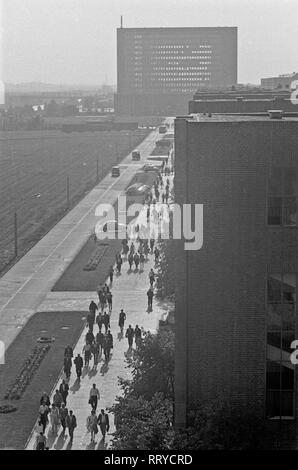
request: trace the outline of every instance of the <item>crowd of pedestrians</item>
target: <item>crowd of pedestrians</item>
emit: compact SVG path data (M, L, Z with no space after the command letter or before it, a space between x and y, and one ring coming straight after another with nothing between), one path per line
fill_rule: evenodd
M46 427L50 425L50 434L57 436L60 425L64 438L68 429L70 442L72 442L77 424L77 420L73 410L67 408L69 389L69 380L74 366L77 379L80 383L84 368L89 369L91 365L95 371L101 358L106 364L110 361L114 343L110 321L113 310L113 297L112 290L115 269L120 276L123 263L128 262L130 272L135 265L135 271L142 271L150 253L154 256L156 266L159 260L160 252L154 237L143 239L139 237L136 241L123 240L121 253L117 253L115 259L115 267L111 266L108 273L109 284L100 285L97 290L98 302L92 300L89 305L88 313L86 319L86 329L85 340L82 352L77 354L75 358L72 347L68 344L64 351L63 367L64 377L56 390L51 403L48 393L44 392L40 398L36 440L36 450L47 450ZM95 437L100 428L103 440L109 430L109 416L103 407L97 416L97 407L101 399L100 392L95 382L89 392L88 402L91 407L91 411L86 422L87 431L91 436L91 442L95 442ZM136 350L142 345L144 329L137 324L133 327L130 323L125 333L128 343L128 351L132 351L134 341ZM154 197L152 204L154 211L156 201L160 200L168 202L169 196L169 178L164 185L162 176L154 186ZM148 312L152 311L155 284L157 275L152 267L149 273L149 287L147 292ZM118 335L119 339L123 338L128 315L122 308L119 313L118 324L120 331ZM164 165L161 172L165 175L169 174L169 166Z

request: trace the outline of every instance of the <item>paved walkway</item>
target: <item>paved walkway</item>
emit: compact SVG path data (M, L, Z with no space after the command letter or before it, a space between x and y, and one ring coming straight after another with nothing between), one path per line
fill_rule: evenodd
M149 270L154 265L153 255L150 255L143 272L135 271L130 272L128 262L123 263L121 276L115 276L112 287L113 299L113 309L111 317L111 330L114 340L114 348L110 360L106 365L102 357L96 369L92 368L93 360L89 369L84 369L82 378L80 383L76 380L74 367L70 380L70 391L67 402L68 409L72 409L77 418L78 426L75 432L72 447L68 438L64 437L59 428L58 436L54 437L48 433L48 444L51 450L66 449L84 450L89 449L106 449L110 443L111 435L114 431L113 415L110 413L111 427L104 443L99 432L95 444L90 444L90 436L86 429L86 419L92 409L88 403L89 393L94 382L99 389L101 397L98 405L97 412L102 408L109 407L115 403L116 396L122 394L117 379L120 376L124 378L130 378L130 371L125 368L126 364L125 359L128 349L127 339L121 337L118 325L118 315L122 307L128 316L125 324L125 330L130 323L133 327L137 324L147 330L156 331L159 321L167 311L167 305L153 301L153 312L147 313L147 292L149 285ZM49 294L40 307L41 310L53 311L87 309L91 299L97 300L97 296L94 292L60 293ZM81 336L74 350L74 356L82 352L85 341L86 329ZM27 450L34 449L36 433L34 432L28 443ZM45 432L50 433L50 425ZM97 325L93 329L97 334ZM57 383L61 384L61 376Z
M114 203L119 195L125 188L150 154L155 145L155 141L159 138L158 131L153 131L137 148L141 153L141 162L132 162L130 153L121 163L121 176L115 179L108 175L44 237L14 266L0 279L0 341L4 342L6 350L28 320L36 311L40 310L40 305L61 275L86 242L88 238L93 231L96 224L95 209L99 203Z
M60 428L57 436L52 436L50 426L46 427L47 445L53 450L65 450L71 448L77 450L105 449L109 447L111 435L115 431L112 413L110 416L111 425L109 433L104 442L99 434L95 443L90 443L90 435L86 429L86 420L91 408L88 403L89 393L93 383L98 387L101 397L97 409L98 413L102 407L106 409L114 404L116 396L123 394L116 380L120 377L130 379L130 372L126 365L126 356L131 353L128 349L127 339L121 336L118 325L118 315L122 307L126 313L127 317L124 332L130 323L133 328L138 325L148 331L156 332L160 321L168 311L169 305L154 300L153 309L150 313L147 308L147 297L146 293L149 287L149 272L154 265L154 255L150 254L143 270L130 270L127 260L123 263L121 275L116 275L111 288L113 295L113 310L110 323L114 341L114 348L110 361L106 364L102 357L96 369L92 367L93 360L90 368L85 368L80 383L76 380L74 368L69 382L70 392L67 402L67 408L73 410L77 418L78 427L75 432L73 443L62 433ZM97 296L95 292L51 292L40 306L40 310L49 311L81 310L86 311L91 300L97 301ZM81 355L85 342L86 329L82 334L74 350L74 358L79 352ZM28 450L34 449L36 436L34 429L27 445ZM144 214L140 213L138 220L142 219ZM57 385L61 382L63 376L59 377ZM57 387L55 385L51 398L52 403L54 391ZM93 332L98 333L96 324ZM143 212L146 214L146 208Z

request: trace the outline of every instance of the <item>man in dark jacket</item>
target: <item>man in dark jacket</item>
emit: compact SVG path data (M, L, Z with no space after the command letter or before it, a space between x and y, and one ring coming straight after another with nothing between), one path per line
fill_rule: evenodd
M104 409L101 409L101 412L98 417L98 423L100 427L103 438L104 440L105 438L106 432L110 431L109 430L109 417L107 413L105 413Z
M64 353L64 357L67 357L72 358L73 356L73 350L69 344L65 349Z
M66 419L66 424L69 430L69 434L71 442L73 439L73 434L76 427L77 427L77 423L75 415L73 415L73 411L71 410L70 409L69 414Z
M67 398L69 390L69 386L65 381L63 378L61 385L60 383L59 391L62 396L63 402L66 406L67 400Z
M153 294L153 289L149 288L148 292L147 290L148 304L148 309L151 310L152 310L152 303L154 292Z
M83 362L83 358L82 358L79 353L76 358L75 357L74 362L76 369L77 379L78 377L79 381L82 374Z
M139 347L141 343L142 339L142 332L138 325L136 325L134 333L135 337L136 348L137 347Z
M126 335L125 335L128 340L129 349L130 348L132 348L133 341L134 335L134 331L130 324L128 328L126 331Z
M66 429L66 424L68 413L68 409L66 408L64 403L63 402L59 411L59 416L61 424L63 431L64 434Z

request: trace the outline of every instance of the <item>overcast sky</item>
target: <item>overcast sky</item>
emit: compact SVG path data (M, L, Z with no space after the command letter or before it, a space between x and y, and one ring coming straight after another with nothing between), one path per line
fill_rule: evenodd
M120 24L120 14L124 15L124 27L143 27L238 26L238 72L239 82L259 83L261 77L298 71L298 0L1 0L2 4L2 79L6 82L18 83L36 81L59 84L116 84L116 29Z

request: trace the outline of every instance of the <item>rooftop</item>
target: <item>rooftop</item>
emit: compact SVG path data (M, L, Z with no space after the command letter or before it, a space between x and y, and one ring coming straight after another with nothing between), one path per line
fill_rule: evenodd
M187 116L181 116L182 120L183 118L190 122L252 122L294 122L298 123L298 108L296 113L285 113L281 119L274 119L270 118L268 113L258 113L250 114L232 113L222 114L214 113L206 114L200 113ZM179 116L176 117L179 118Z

